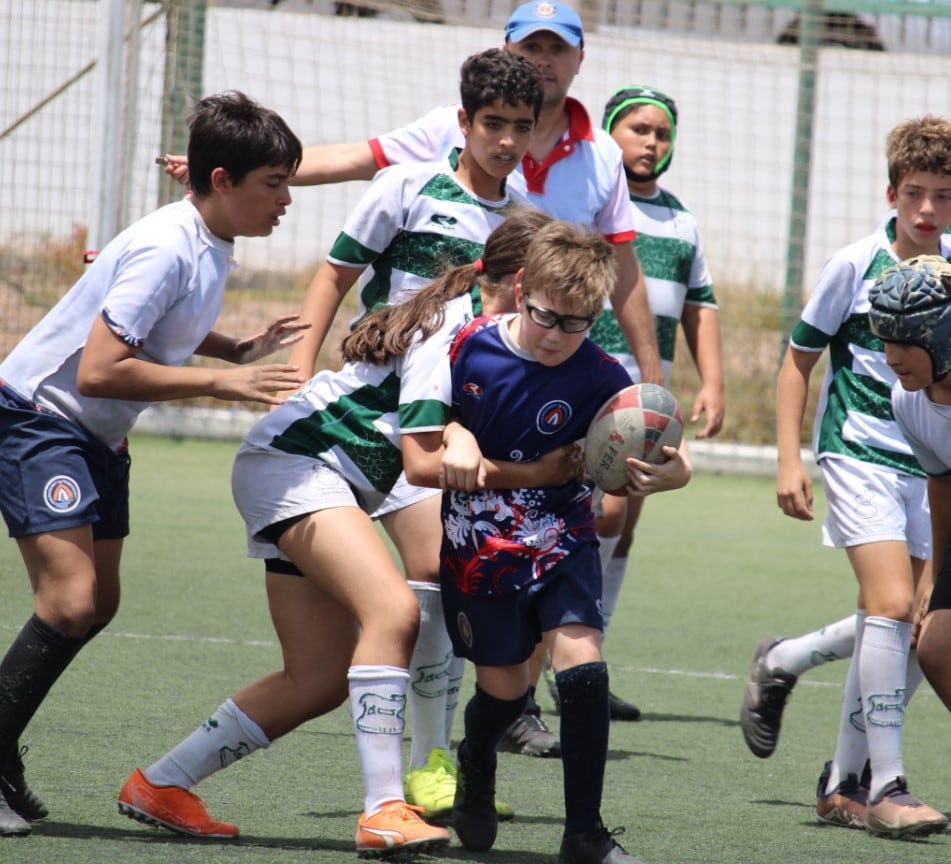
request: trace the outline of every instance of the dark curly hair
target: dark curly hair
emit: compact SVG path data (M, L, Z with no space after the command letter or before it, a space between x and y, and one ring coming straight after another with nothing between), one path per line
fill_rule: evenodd
M490 49L466 58L461 68L460 89L461 103L468 119L472 122L478 110L500 99L506 104L513 106L524 104L531 105L536 122L541 112L544 96L544 86L539 72L531 62L520 56L503 49Z

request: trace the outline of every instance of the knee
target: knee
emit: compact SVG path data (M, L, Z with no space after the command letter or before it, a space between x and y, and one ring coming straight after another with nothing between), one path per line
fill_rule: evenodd
M119 603L118 597L104 602L97 602L90 631L94 635L106 627L113 619L118 611Z
M37 602L35 610L38 617L53 627L70 637L77 639L84 639L93 629L96 623L96 608L92 601L85 602L77 598L62 597L57 599L53 602Z
M394 598L394 604L389 608L388 625L393 629L392 638L399 643L410 647L414 646L419 632L421 615L418 601L415 595L407 586L407 590L400 593L399 599Z
M912 621L913 613L913 598L910 596L896 595L884 599L874 613L869 609L869 615L906 623Z

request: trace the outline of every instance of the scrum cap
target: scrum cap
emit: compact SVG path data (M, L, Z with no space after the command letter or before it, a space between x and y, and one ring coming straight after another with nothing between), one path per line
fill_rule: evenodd
M637 85L619 88L606 103L603 115L602 126L607 132L611 132L616 121L621 118L626 109L633 105L646 104L654 105L666 113L671 124L671 141L667 154L655 166L653 172L654 176L659 176L669 167L673 154L677 131L677 122L678 114L676 104L670 96L655 88Z
M882 271L869 291L870 310L869 317L872 332L884 341L913 344L925 349L931 357L934 381L940 380L951 371L951 262L939 255L924 255L907 259Z

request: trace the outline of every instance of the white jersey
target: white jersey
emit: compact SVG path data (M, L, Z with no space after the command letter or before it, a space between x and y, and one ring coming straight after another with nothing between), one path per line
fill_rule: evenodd
M304 388L254 424L241 446L241 451L256 450L305 456L329 465L349 483L366 513L374 513L385 500L402 473L401 432L424 432L442 429L447 421L451 395L449 347L458 330L473 317L472 297L467 294L446 303L443 325L426 340L417 339L405 356L391 359L387 364L348 363L338 372L322 371L313 376Z
M119 338L138 350L139 359L167 366L183 366L212 329L222 310L226 280L233 265L234 244L211 234L193 203L186 199L161 208L130 226L107 244L81 278L0 364L0 378L24 397L77 422L114 449L119 448L140 413L151 402L81 396L76 381L80 357L95 319L100 316Z
M378 308L405 300L433 281L448 269L474 261L480 257L489 234L509 215L516 204L525 202L505 196L497 202L480 198L460 183L453 173L456 153L442 161L394 166L378 173L347 220L328 256L330 262L347 267L366 267L359 280L359 317Z
M881 272L899 261L892 247L895 237L894 219L890 219L875 233L840 250L824 265L814 289L791 336L791 346L803 351L820 352L829 346L830 359L823 383L814 425L813 444L817 462L827 457L850 458L921 477L922 472L894 419L890 395L897 378L886 362L882 342L872 334L868 319L869 289ZM942 237L942 254L951 256L951 236Z
M706 262L696 219L671 192L659 188L657 193L649 198L631 195L637 235L634 246L644 274L650 307L654 317L658 346L666 382L669 387L675 353L677 327L687 304L717 308L712 282ZM590 336L598 345L621 361L636 382L640 380L639 370L608 300L605 311L596 323Z
M570 125L564 136L542 163L536 162L528 152L508 182L511 189L527 198L529 203L557 218L599 230L612 244L634 240L634 226L620 149L607 133L593 126L584 106L576 100L567 98L566 107ZM435 108L415 122L368 141L379 167L442 159L452 150L464 146L464 138L458 126L458 104Z
M891 398L895 419L923 470L929 475L937 477L951 475L951 406L936 404L930 400L925 390L911 392L904 389L900 383L896 383L892 389Z

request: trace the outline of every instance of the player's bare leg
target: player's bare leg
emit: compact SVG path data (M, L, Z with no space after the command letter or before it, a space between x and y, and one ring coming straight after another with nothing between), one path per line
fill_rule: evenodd
M404 793L408 803L422 808L423 817L435 824L444 824L451 820L456 788L456 765L450 755L452 728L465 666L464 660L454 657L444 618L439 583L439 552L442 536L442 525L440 515L441 495L435 494L402 509L383 515L379 520L392 540L402 563L407 580L417 598L420 608L420 629L410 666L410 683L408 701L412 726L410 755L404 782ZM499 819L505 821L515 816L511 806L503 802L496 802Z

